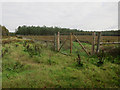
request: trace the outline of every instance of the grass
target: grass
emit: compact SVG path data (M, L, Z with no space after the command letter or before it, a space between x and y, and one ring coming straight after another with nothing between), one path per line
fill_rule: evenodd
M120 72L120 64L116 63L110 61L111 58L105 57L104 63L100 66L98 68L97 63L99 59L96 55L88 57L85 52L81 51L81 49L77 42L73 42L74 45L73 50L73 55L69 56L64 55L58 52L53 51L50 46L45 46L47 45L38 43L37 45L41 47L40 50L40 55L35 53L32 57L29 55L29 51L25 51L26 47L23 46L25 40L21 40L21 42L14 42L7 44L4 45L3 49L4 49L8 48L8 52L6 52L2 59L2 65L3 69L2 78L2 87L5 88L120 88L119 82L120 78L119 76ZM77 58L77 53L80 53L81 59L82 64L83 62L83 66L78 66L77 61L74 59ZM29 43L30 47L34 51L34 47L33 46L37 43ZM83 43L83 45L89 49L92 45ZM61 51L69 54L69 50L62 51L64 50ZM113 58L113 59L118 61L118 56L117 58ZM18 45L16 48L16 44Z

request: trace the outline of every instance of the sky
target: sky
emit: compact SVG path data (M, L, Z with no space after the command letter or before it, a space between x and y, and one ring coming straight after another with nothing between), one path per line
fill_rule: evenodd
M7 2L2 2L2 6L0 2L0 8L2 11L2 18L0 15L0 19L2 19L0 23L1 24L7 27L10 31L10 32L14 32L17 27L20 26L24 25L31 26L29 25L39 26L37 25L42 26L44 25L49 27L54 26L66 28L76 29L83 30L95 31L110 30L117 30L118 28L118 2L9 2L5 1Z

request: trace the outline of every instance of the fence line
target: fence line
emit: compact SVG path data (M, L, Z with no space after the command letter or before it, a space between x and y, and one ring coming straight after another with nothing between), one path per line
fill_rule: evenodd
M63 47L67 40L69 40L70 41L69 46L70 44L70 48L68 49L70 49L70 53L72 53L73 41L74 39L76 40L82 48L87 54L88 55L90 55L86 49L82 44L81 42L84 41L84 38L81 37L81 38L76 36L81 34L77 33L79 34L73 33L62 33L58 32L57 34L55 33L53 37L52 36L51 40L40 40L42 41L49 42L53 42L54 44L54 50L56 51L60 51L62 47ZM92 40L91 44L92 44L91 50L91 54L94 55L95 53L99 53L100 49L100 45L109 44L120 44L120 42L101 42L102 33L100 32L90 32L83 35L89 35L87 34L91 35L92 38L91 38L88 37L90 41L90 38ZM64 40L62 44L60 46L61 40ZM97 36L97 43L95 43L96 39L96 34ZM64 37L65 36L62 37L61 35L67 35ZM95 44L97 47L95 51ZM45 39L47 38L42 38ZM80 38L81 40L78 39ZM74 38L73 40L73 36ZM86 36L85 38L87 38Z
M70 37L68 36L65 40L61 46L58 51L60 51L63 46L68 39Z
M120 44L120 42L100 42L100 45L107 44Z

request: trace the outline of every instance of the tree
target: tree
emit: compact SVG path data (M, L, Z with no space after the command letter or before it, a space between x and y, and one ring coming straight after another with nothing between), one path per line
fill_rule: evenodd
M2 36L8 36L9 34L9 33L8 29L4 26L1 26L0 24L0 29L2 32Z

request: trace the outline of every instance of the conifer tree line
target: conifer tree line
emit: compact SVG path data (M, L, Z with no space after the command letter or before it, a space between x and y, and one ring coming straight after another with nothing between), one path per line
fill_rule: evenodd
M28 26L22 25L24 26L19 26L14 33L12 32L13 33L9 32L9 30L4 26L0 25L0 31L2 31L2 36L6 36L11 35L9 36L18 35L53 35L58 32L59 32L66 35L67 34L71 33L69 32L74 33L78 35L91 35L93 34L89 32L95 32L91 30L92 31L86 31L74 29L65 28L57 27L51 27L41 26L43 27L37 26ZM120 36L120 30L116 31L110 30L112 31L102 31L102 36ZM97 36L97 33L96 34Z
M65 34L69 34L71 32L72 33L76 33L78 35L91 35L91 33L89 33L93 31L87 31L86 31L74 29L65 28L57 27L51 27L41 26L43 27L37 26L28 26L22 25L24 26L19 26L16 31L16 34L19 35L53 35L58 32ZM118 31L114 31L113 30L109 31L102 31L102 35L105 36L119 36L119 35Z
M25 35L53 35L58 32L63 33L77 32L81 32L79 31L76 29L60 28L61 27L51 27L41 26L43 27L37 26L27 26L23 25L25 26L19 26L17 29L16 34ZM84 31L80 31L82 32Z

